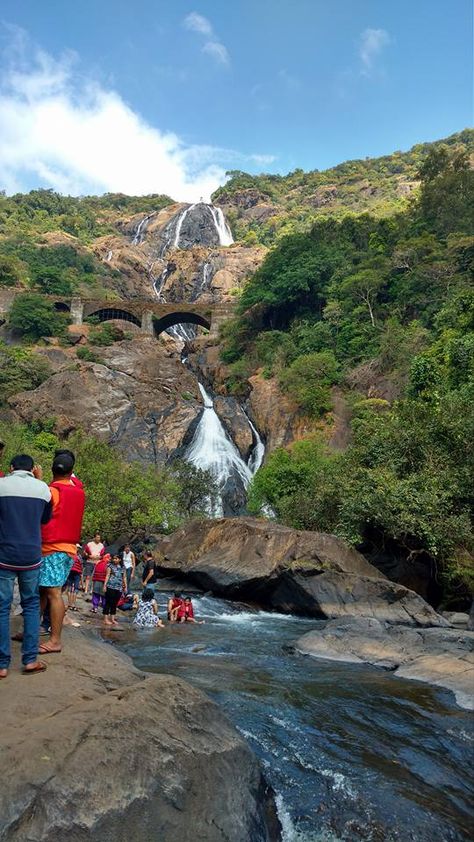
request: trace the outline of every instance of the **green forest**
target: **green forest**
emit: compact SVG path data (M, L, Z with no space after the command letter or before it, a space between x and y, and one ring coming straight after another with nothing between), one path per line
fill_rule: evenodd
M247 376L258 370L267 378L276 378L283 393L313 422L314 432L289 448L275 451L256 477L251 488L250 508L258 513L264 505L271 506L279 520L294 527L332 532L369 551L373 545L394 547L409 560L422 556L432 561L450 599L472 587L474 581L472 517L474 464L472 442L474 438L474 174L465 148L437 144L425 156L416 175L422 187L406 210L384 217L366 214L318 220L307 233L296 233L282 238L243 290L237 317L226 326L222 357L229 367L228 388L245 394ZM343 452L329 448L334 390L343 395L351 417L350 444Z

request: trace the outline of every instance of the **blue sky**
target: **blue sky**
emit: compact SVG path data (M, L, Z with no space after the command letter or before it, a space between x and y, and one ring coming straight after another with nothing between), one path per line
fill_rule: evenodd
M176 198L190 200L215 188L228 168L284 173L295 168L322 169L349 158L378 155L451 134L472 123L472 3L468 0L238 0L233 3L211 0L141 0L133 4L128 0L19 0L3 9L0 105L0 186L10 192L40 185L74 193L120 190L127 192L172 192Z

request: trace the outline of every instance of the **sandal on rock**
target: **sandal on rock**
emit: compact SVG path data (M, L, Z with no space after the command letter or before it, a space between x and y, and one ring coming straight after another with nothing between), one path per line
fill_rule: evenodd
M39 649L39 654L45 655L48 654L59 654L62 652L62 648L60 649L49 648L48 643L44 643L46 644L40 644Z
M42 661L38 661L34 667L32 668L23 667L22 672L23 675L27 675L45 671L47 669L47 665Z

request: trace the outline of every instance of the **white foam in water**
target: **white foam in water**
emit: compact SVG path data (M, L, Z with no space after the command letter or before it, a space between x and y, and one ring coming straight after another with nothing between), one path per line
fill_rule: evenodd
M282 830L282 842L343 842L333 834L325 831L313 833L309 833L305 831L301 831L297 829L281 795L276 793L275 800L278 818L280 822Z

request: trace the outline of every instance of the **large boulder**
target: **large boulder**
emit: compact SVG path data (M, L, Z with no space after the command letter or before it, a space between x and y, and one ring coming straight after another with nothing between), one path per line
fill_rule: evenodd
M352 617L328 621L322 628L305 633L295 644L296 650L302 654L325 659L356 663L365 663L391 670L401 677L428 682L453 691L459 705L468 709L474 709L474 632L438 628L416 629L389 625L372 618L357 618Z
M333 535L296 530L267 521L253 518L225 519L193 522L160 541L160 549L164 556L163 572L174 577L180 576L220 595L251 600L265 607L322 618L353 616L374 617L381 621L423 626L448 626L447 622L413 592L389 581L358 552Z
M253 753L218 708L199 691L179 679L163 675L147 675L136 670L128 659L109 646L92 640L77 631L65 630L65 651L48 662L48 672L27 679L15 670L2 683L2 725L0 744L4 772L0 794L0 838L6 842L55 842L66 839L70 842L146 842L152 839L179 839L185 842L268 842L280 839L272 801Z

